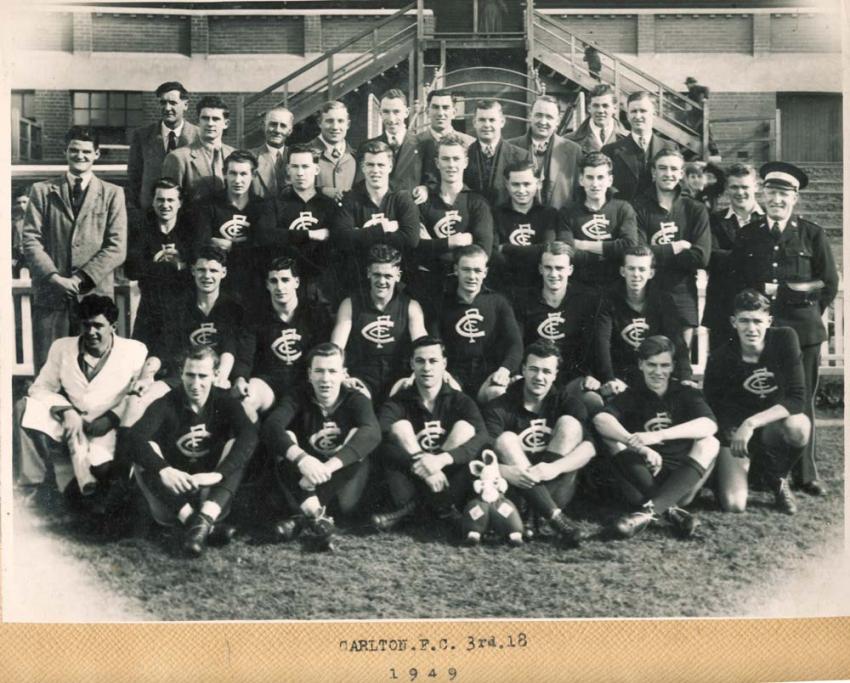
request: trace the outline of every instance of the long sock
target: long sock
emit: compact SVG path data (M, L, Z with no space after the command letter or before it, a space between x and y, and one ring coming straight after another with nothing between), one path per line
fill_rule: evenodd
M643 457L634 451L627 451L619 453L614 456L614 462L615 466L627 483L632 485L638 491L647 499L652 498L658 491L656 482Z
M688 495L698 483L705 473L705 469L698 463L688 457L683 464L671 473L659 488L658 493L651 499L657 513L661 513L678 504L680 500Z
M526 498L535 510L546 516L549 519L558 508L550 492L545 484L541 483L523 491Z

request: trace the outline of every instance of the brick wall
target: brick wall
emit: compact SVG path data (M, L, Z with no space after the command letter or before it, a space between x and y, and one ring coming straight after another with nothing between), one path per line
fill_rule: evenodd
M189 18L170 15L162 16L145 16L94 14L93 19L93 51L142 52L173 53L189 54L190 26Z
M58 159L62 159L65 147L63 136L70 126L72 119L72 110L71 97L69 91L53 90L36 90L35 95L35 120L42 125L43 139L43 156L45 161Z
M325 51L333 49L347 40L361 33L382 18L368 17L334 17L322 17L321 28L321 50ZM405 27L415 23L415 17L401 17L381 27L378 31L378 42L390 37ZM350 52L366 51L371 45L371 38L357 42L344 51Z
M773 14L771 18L770 49L774 52L839 52L841 48L841 38L840 17L824 14L800 15L779 15Z
M565 29L590 42L594 43L603 49L611 52L637 54L637 17L632 15L618 15L596 16L576 15L563 18L553 14L551 18L562 24Z
M26 49L65 51L70 52L73 47L73 24L72 13L52 13L38 12L38 21L21 22L20 31L16 38L19 46Z
M730 122L724 123L720 120L727 117L757 117L774 118L777 105L775 93L717 92L712 91L710 102L710 116L712 132L718 143L724 163L732 163L737 160L756 162L768 160L769 147L766 143L752 142L735 142L723 143L722 138L759 138L768 136L768 128L765 122Z
M299 17L257 16L248 17L209 17L209 53L229 54L234 53L280 53L303 54L305 42L304 33L304 19Z
M752 49L752 15L675 15L675 16L655 16L655 52L738 52L749 53Z

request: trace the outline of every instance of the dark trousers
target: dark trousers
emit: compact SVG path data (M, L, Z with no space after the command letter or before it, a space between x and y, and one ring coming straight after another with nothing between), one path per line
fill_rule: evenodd
M425 501L433 511L442 511L454 506L460 509L465 505L471 494L471 472L466 464L453 464L442 469L450 485L439 492L432 491L423 480L412 472L412 457L405 450L394 444L385 444L381 449L379 455L394 502L399 506L403 506L417 497ZM409 496L412 490L414 496Z
M314 495L318 497L321 505L325 506L336 500L343 514L350 514L358 505L368 477L369 465L368 460L351 463L334 472L330 480L318 486L312 492L302 488L299 483L303 476L297 466L285 459L278 459L275 468L276 479L289 505L296 508L308 498Z
M819 370L821 345L817 344L802 347L802 361L805 378L806 392L804 402L804 413L811 420L811 434L809 442L804 448L800 459L792 470L793 478L798 485L805 485L819 478L815 461L816 445L816 434L814 410L814 401L819 381Z
M219 484L209 488L203 488L192 492L180 494L173 492L163 484L158 472L146 470L138 467L135 470L137 480L141 483L141 489L153 517L157 523L166 526L175 524L180 510L188 503L196 512L200 511L202 503L206 501L216 502L222 511L216 521L223 521L230 512L234 495L242 479L244 472L244 467L226 478Z

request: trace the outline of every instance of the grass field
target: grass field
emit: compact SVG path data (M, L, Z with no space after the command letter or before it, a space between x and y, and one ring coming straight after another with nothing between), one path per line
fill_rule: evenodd
M675 540L666 528L651 528L633 540L609 540L599 533L577 550L567 550L540 539L515 550L498 544L466 549L447 542L434 524L413 524L396 533L377 535L365 528L348 529L337 541L337 552L328 554L305 553L298 544L277 545L269 542L262 526L251 527L229 547L210 549L201 560L184 559L177 554L178 538L159 528L107 543L64 520L44 520L48 536L93 568L106 590L141 605L157 620L231 619L437 618L490 617L619 617L718 616L740 614L741 604L757 604L760 596L774 599L790 568L835 545L843 537L843 429L832 427L819 429L821 474L832 494L827 498L800 497L800 512L792 518L773 511L771 495L755 491L748 513L735 515L717 513L711 495L700 499L693 505L702 522L697 537L687 541ZM619 510L577 501L571 512L588 532L598 532ZM246 501L238 517L243 517L251 501Z

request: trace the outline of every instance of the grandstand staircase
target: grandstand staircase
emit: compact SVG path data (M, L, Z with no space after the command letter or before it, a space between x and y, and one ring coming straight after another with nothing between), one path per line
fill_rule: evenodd
M842 234L843 208L843 170L841 162L810 162L802 161L794 163L804 170L809 177L810 182L806 189L801 191L797 211L803 218L813 221L825 229L830 236L837 237Z

